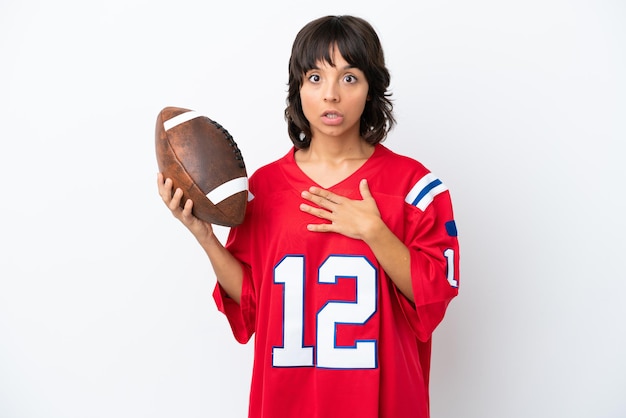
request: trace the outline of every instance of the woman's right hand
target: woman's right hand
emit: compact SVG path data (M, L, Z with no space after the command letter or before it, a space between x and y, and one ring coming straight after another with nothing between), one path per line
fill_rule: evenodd
M190 198L184 203L184 207L181 208L181 200L183 196L183 191L179 188L172 192L174 182L169 178L164 178L163 174L159 172L157 176L157 180L159 193L163 201L173 214L173 216L182 222L200 242L204 242L213 236L213 229L210 223L201 220L192 214L193 202Z

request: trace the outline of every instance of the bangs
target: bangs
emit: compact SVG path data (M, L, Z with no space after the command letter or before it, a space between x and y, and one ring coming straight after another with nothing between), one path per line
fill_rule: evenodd
M334 67L335 63L332 60L332 54L336 48L341 55L350 65L363 70L367 68L367 54L366 45L362 42L357 42L354 40L363 40L361 35L345 25L341 23L340 18L336 18L325 22L304 36L302 40L308 47L306 48L295 48L299 53L292 57L292 61L293 69L302 74L314 68L316 68L319 62L325 62Z

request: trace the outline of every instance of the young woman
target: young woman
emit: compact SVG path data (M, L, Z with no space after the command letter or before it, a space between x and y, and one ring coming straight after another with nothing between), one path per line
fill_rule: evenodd
M327 16L310 22L296 35L289 64L288 106L285 111L289 135L294 145L284 157L257 170L249 179L250 199L244 223L231 230L225 247L216 239L211 226L190 214L194 202L189 201L180 209L181 190L172 190L172 181L158 174L159 194L175 216L190 230L207 253L218 281L213 295L219 309L226 315L237 341L245 343L255 334L255 353L248 416L265 418L402 417L429 417L428 386L432 332L442 320L449 302L459 293L459 253L456 228L449 193L441 181L416 160L394 153L380 143L395 123L388 91L390 79L378 36L369 23L354 16Z

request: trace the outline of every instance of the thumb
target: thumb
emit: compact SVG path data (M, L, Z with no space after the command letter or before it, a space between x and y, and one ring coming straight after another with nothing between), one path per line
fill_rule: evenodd
M369 189L368 183L366 179L362 179L360 182L359 187L361 195L364 200L367 199L372 198L372 195Z

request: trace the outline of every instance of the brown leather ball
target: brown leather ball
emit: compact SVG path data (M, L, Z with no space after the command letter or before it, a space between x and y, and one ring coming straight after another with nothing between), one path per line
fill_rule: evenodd
M181 188L183 192L181 207L190 198L193 202L193 214L200 219L215 224L225 226L235 226L241 224L244 218L248 199L248 178L242 154L232 136L218 123L192 110L175 107L165 107L157 116L155 137L158 168L165 178L170 178L173 182L174 189Z

